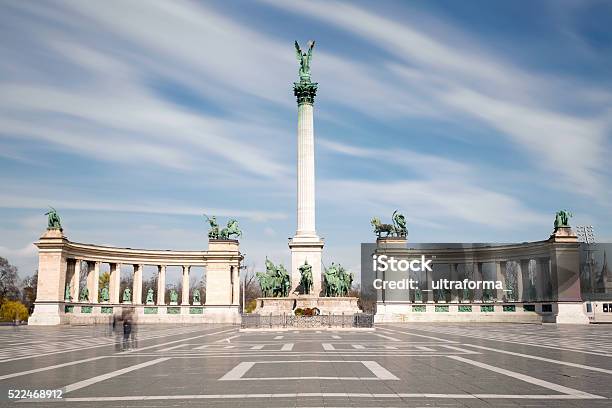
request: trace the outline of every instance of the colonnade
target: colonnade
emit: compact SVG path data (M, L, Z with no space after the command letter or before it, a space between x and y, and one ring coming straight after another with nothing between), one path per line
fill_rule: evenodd
M542 300L548 301L552 300L552 278L550 274L551 266L550 258L546 257L502 261L443 264L449 266L449 274L441 274L437 277L427 276L425 286L420 288L424 293L422 301L447 303L457 303L471 301L478 303L487 301L508 302L518 302ZM465 279L473 281L498 281L502 282L503 289L490 290L488 298L482 288L470 290L469 299L464 299L462 291L453 287L446 295L444 299L437 299L434 295L435 291L431 288L433 281L439 279L447 279L451 281L461 281ZM483 269L484 264L494 264L494 271L493 276L485 276ZM530 282L529 265L534 262L533 273L533 282ZM508 267L509 262L515 262L516 268L513 272ZM412 301L416 300L414 291L407 290L412 292L409 296ZM514 277L512 288L507 285L512 282L510 275ZM529 290L531 288L535 289L535 293ZM463 271L459 270L462 264Z
M144 264L133 264L132 284L130 288L131 294L129 302L124 300L121 290L121 279L122 263L92 261L76 258L67 258L67 270L66 283L69 287L69 298L64 295L64 301L94 303L108 303L112 304L127 303L139 305L147 303L143 300L143 276ZM192 301L193 294L190 287L190 274L192 265L181 265L182 270L181 283L181 305L200 304L200 301ZM157 281L155 305L166 305L169 300L165 298L166 290L166 279L167 265L157 265ZM108 287L109 293L108 301L101 300L99 294L101 289L99 285L100 272L102 263L108 263L110 267L110 275ZM234 281L239 283L238 268L230 267L231 278L229 291L232 305L239 301L235 295ZM89 298L85 300L81 299L84 288L80 288L82 268L82 263L86 263L86 286Z
M239 250L238 240L209 240L207 251L194 251L152 250L110 247L70 242L60 229L48 229L35 245L39 248L39 269L37 295L33 316L29 319L29 324L59 324L71 321L72 310L77 310L78 319L96 319L99 313L114 313L122 309L113 309L112 306L132 305L137 314L159 313L156 322L170 321L180 308L179 315L187 313L193 321L200 316L210 322L234 322L239 320L240 266L243 257ZM182 288L180 305L166 299L167 267L180 267L182 271ZM204 304L193 300L190 285L190 275L193 267L206 267L206 292ZM143 274L145 265L157 266L157 286L153 304L146 302L146 296L143 292ZM106 291L99 287L101 264L107 264L111 267L108 288L108 300L99 298L102 292L106 299ZM128 264L133 266L129 300L124 288L121 292L121 273ZM82 265L84 265L86 295L82 297L81 276ZM164 308L169 303L177 308Z
M383 281L398 281L408 278L418 282L418 290L406 286L399 289L389 287L377 290L377 303L446 303L531 302L580 301L579 290L577 251L578 243L557 240L553 235L550 240L512 244L497 244L493 245L471 244L419 244L412 247L407 246L404 238L380 238L374 248L374 256L386 255L387 259L404 260L418 260L423 256L431 261L429 265L432 270L409 272L397 270L374 271L374 277ZM466 279L472 282L480 282L482 286L465 290L452 285L449 290L436 287L440 279L457 282ZM502 281L502 288L483 288L483 281Z

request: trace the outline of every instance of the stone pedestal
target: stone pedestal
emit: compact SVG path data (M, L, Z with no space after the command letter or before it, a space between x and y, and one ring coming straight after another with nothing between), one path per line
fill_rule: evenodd
M318 308L322 314L349 314L362 312L357 305L358 297L326 297L303 295L304 296L277 298L279 297L263 298L257 298L257 306L254 313L261 314L270 314L275 315L292 314L295 309L299 308L303 309L308 308Z
M239 272L239 267L242 256L239 251L239 244L237 240L209 240L209 258L206 271L206 298L205 302L206 314L219 323L235 323L240 321L239 306L239 287L240 283Z
M68 241L61 229L48 229L35 245L39 248L39 261L37 293L33 315L28 319L28 324L33 325L57 325L63 322L63 311L65 286L67 267L66 255L64 251L64 246Z
M303 289L300 285L301 274L299 268L307 261L312 266L313 284L310 294L316 296L321 295L322 285L322 278L321 255L324 244L320 238L316 237L307 237L297 236L290 240L289 245L291 252L291 288L290 293L298 292L303 295Z
M550 253L552 276L553 292L556 292L555 299L557 303L556 323L582 324L588 324L589 322L584 305L582 301L579 272L580 268L579 243L576 236L570 227L558 227L548 240L552 243Z

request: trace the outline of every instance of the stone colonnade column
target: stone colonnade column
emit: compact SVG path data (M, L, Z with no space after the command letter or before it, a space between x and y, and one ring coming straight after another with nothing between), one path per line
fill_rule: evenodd
M480 262L474 262L473 267L473 277L474 281L478 282L483 280L482 271L482 263ZM482 302L483 298L482 288L478 289L478 288L474 290L474 302Z
M189 275L190 271L190 266L183 266L182 277L182 289L181 304L184 305L189 305L190 303L190 279Z
M88 268L87 283L87 287L89 294L89 302L94 303L98 303L99 278L100 262L96 261L87 261Z
M110 276L109 287L110 303L119 303L120 293L120 287L121 264L117 263L110 263Z
M239 266L233 266L232 268L233 280L232 285L233 283L233 300L232 304L238 306L240 305L240 277L239 270L240 270Z
M535 300L541 301L548 300L546 291L550 280L548 269L548 258L536 258L536 270L535 274L536 278L536 293L537 299Z
M81 263L81 259L74 259L74 272L70 283L71 287L71 291L72 301L76 303L79 299L80 291L80 281Z
M521 267L521 272L523 285L522 296L521 301L527 301L531 300L529 294L530 285L529 274L529 267L530 259L523 259L520 261Z
M455 263L451 263L450 266L450 280L453 281L458 281L458 275L457 264ZM458 290L453 286L451 289L451 297L450 301L453 303L457 303L459 302L458 295Z
M433 272L432 272L425 270L425 274L426 286L427 303L433 303L435 299L435 297L434 292L432 288Z
M505 287L505 283L504 274L506 267L506 262L504 261L497 261L495 265L496 265L496 281L498 281L502 282L502 289L498 289L496 292L496 300L500 302L504 301L505 296L506 292L504 292L504 289L509 289Z
M158 265L158 271L157 294L157 305L165 305L165 301L166 275L166 265Z
M523 300L524 283L523 280L523 261L518 261L520 262L516 262L518 266L518 269L516 274L517 292L514 300L518 302Z
M142 284L143 264L134 265L133 283L132 296L132 303L137 304L142 304Z

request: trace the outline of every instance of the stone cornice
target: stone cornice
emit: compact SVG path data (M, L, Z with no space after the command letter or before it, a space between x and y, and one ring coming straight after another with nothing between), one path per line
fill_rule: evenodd
M124 248L72 242L65 237L56 237L50 238L43 236L35 245L42 251L62 251L64 258L74 258L86 261L110 263L176 266L205 266L210 263L229 262L237 266L243 258L239 251L238 240L228 240L217 243L213 242L209 243L212 248L207 251L160 250Z
M385 253L386 255L405 258L416 257L423 255L434 258L434 262L441 263L495 262L514 261L539 258L550 258L551 250L560 246L558 243L552 243L549 241L537 241L535 242L530 242L511 244L505 244L486 246L475 246L439 248L401 248L389 246L377 248L378 253Z

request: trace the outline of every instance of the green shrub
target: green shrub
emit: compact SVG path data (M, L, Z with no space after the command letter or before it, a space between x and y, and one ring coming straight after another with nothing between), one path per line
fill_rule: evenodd
M255 309L257 305L257 303L256 299L251 299L253 300L248 301L245 306L245 312L248 313L252 313Z
M23 321L28 319L29 315L28 311L25 305L18 301L5 301L0 307L0 321L11 321L18 320Z

